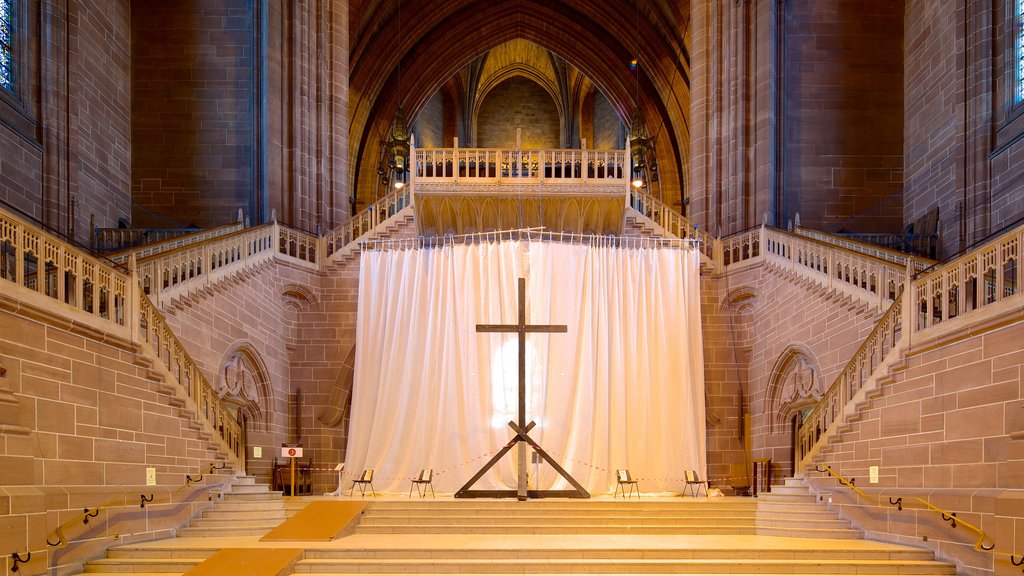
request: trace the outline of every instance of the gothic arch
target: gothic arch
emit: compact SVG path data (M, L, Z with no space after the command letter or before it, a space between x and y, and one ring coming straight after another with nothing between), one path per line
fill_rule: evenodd
M756 290L750 286L741 286L730 291L726 296L722 303L721 307L723 312L729 310L744 314L753 312L758 302L758 298Z
M249 420L256 429L269 431L272 411L273 389L267 368L261 357L249 341L239 340L229 346L223 355L218 367L215 388L219 396L229 405L248 414Z
M777 359L770 373L768 386L766 392L766 403L769 419L769 433L782 433L787 431L787 424L796 413L816 404L826 390L818 362L812 351L805 344L795 343L788 346Z
M311 311L316 312L321 310L319 298L310 290L304 286L293 284L285 287L282 292L281 297L285 307L293 311Z

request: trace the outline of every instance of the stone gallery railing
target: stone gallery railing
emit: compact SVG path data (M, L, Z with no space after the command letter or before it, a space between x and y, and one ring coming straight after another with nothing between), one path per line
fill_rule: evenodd
M244 228L242 221L227 225L198 231L181 235L165 240L148 242L142 246L136 248L125 250L107 255L109 259L120 264L125 264L129 259L129 255L134 254L136 260L147 258L163 252L189 245L204 242L210 239L236 232Z
M341 249L373 230L378 226L411 205L412 201L411 187L407 186L394 191L356 214L348 221L337 227L324 237L325 253L328 257L336 255Z
M915 318L913 329L924 330L1020 295L1019 267L1021 246L1024 241L1024 225L1002 235L953 261L929 271L913 282L912 297Z
M850 360L799 430L800 458L807 464L806 458L812 455L824 436L845 420L847 412L853 409L859 399L857 395L872 378L877 378L893 359L893 351L901 351L908 347L912 336L914 340L933 337L946 328L952 329L985 319L986 314L997 317L1008 309L1019 308L1024 301L1019 285L1018 266L1021 245L1024 240L1024 225L994 239L958 258L924 274L910 282L908 276L900 285L906 287L879 321L872 332ZM952 322L959 318L966 318L964 322Z
M628 197L628 206L656 224L666 233L677 238L697 240L702 255L707 260L719 265L722 260L715 247L721 245L718 241L702 230L694 223L650 194L635 188L631 188Z
M412 175L413 180L436 181L461 181L487 183L498 183L510 181L517 183L527 180L543 183L568 183L577 184L589 181L616 182L625 185L629 177L629 158L625 150L552 149L546 150L524 150L461 148L413 149L411 157Z
M242 432L241 426L233 416L215 389L206 379L197 365L174 334L167 322L147 296L140 291L139 298L138 336L142 347L148 347L151 355L159 359L164 372L191 403L196 417L217 433L223 441L227 450L234 456L236 463L240 463L243 457Z
M901 252L854 240L849 238L798 226L794 229L796 234L808 237L853 251L872 256L881 260L885 260L905 268L910 260L918 271L924 270L935 263L929 260Z
M900 297L894 300L892 304L857 351L841 371L837 378L801 425L798 432L799 460L808 457L819 441L837 422L844 422L848 411L859 393L882 364L891 361L890 353L895 349L901 348L903 331L903 310L904 298Z
M109 262L91 256L56 237L47 233L6 211L0 210L0 278L28 290L50 298L100 319L109 321L121 327L126 325L126 312L132 286L126 270L114 266Z
M905 266L871 255L850 250L815 239L768 227L761 227L729 236L721 240L721 264L726 267L763 257L768 263L797 275L827 290L839 292L865 304L881 310L887 308L895 298L904 280L906 272Z
M137 271L144 293L160 306L170 299L204 288L227 275L249 268L274 257L274 241L276 228L275 224L266 224L161 253L137 261Z

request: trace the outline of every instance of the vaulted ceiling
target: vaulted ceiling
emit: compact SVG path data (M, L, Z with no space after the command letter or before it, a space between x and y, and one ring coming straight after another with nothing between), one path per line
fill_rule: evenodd
M496 0L351 0L350 5L350 147L353 184L360 204L372 201L381 141L398 106L404 107L408 117L413 119L434 92L473 59L506 42L523 38L559 56L587 76L608 98L626 124L637 104L645 111L647 129L655 139L663 188L670 203L680 203L688 155L689 61L687 42L689 16L688 2L661 0ZM629 61L639 55L639 73L630 72Z

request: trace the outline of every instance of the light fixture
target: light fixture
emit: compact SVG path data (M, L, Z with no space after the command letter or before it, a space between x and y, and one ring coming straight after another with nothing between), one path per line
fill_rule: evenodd
M395 188L400 189L404 186L407 175L408 159L410 151L410 139L408 126L403 108L399 106L396 111L388 135L382 146L382 155L377 171L381 184L387 186L393 179Z
M638 104L632 115L629 135L631 160L633 176L632 185L636 188L644 187L646 179L653 179L656 171L656 161L654 157L653 143L646 130L643 113Z

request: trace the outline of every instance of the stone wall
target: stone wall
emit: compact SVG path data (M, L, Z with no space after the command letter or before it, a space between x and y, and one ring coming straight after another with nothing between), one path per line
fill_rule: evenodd
M799 210L802 224L819 229L857 231L900 231L903 222L901 202L888 197L901 194L903 179L903 0L863 0L840 2L797 0L785 3L782 77L783 211L788 221ZM933 54L944 62L950 62L948 51L935 47ZM937 11L949 12L948 6L935 6Z
M1024 132L1024 105L1013 102L1014 35L1019 32L1010 13L1012 3L956 2L956 9L932 2L907 2L905 47L907 84L905 133L906 175L905 220L910 223L938 207L944 254L961 250L1024 217L1024 183L1019 160L1024 144L1020 137Z
M0 199L63 235L88 243L90 217L94 215L97 226L116 226L119 218L128 218L130 202L130 95L126 87L130 85L130 29L128 0L102 0L98 2L40 0L21 3L28 8L14 39L24 47L19 64L16 94L0 94Z
M709 427L709 477L736 476L736 466L743 463L739 402L744 401L743 411L751 417L750 445L752 458L771 458L774 477L778 479L792 474L792 433L789 420L802 410L813 406L818 396L830 386L838 374L874 327L879 312L800 282L798 278L756 262L749 265L733 267L728 276L703 280L703 314L705 346L705 367L709 409L722 422Z
M476 122L476 148L514 148L516 144L516 131L521 128L521 149L553 149L561 147L559 112L551 96L537 83L522 77L514 77L503 82L490 91L480 105Z
M941 559L956 561L970 574L1017 574L1005 558L993 563L993 556L971 550L977 536L963 528L954 531L937 513L921 509L910 498L921 497L990 533L1003 552L1024 550L1024 495L1020 489L1024 484L1024 391L1021 386L1024 369L1024 325L1018 312L1005 318L1009 324L990 331L974 326L939 339L920 340L909 350L902 364L883 383L880 394L859 411L834 443L824 449L818 465L828 465L847 478L856 478L858 486L879 498L859 498L833 481L811 472L812 484L819 493L829 493L842 515L856 522L870 537L934 548ZM904 497L905 510L901 512L888 504L888 498ZM878 484L869 483L869 467L878 466Z
M32 560L24 569L26 574L79 573L82 561L101 556L118 533L124 542L167 537L210 504L210 488L224 486L233 470L207 475L201 483L177 493L187 474L196 475L224 458L217 445L190 425L179 403L172 401L173 390L135 347L118 334L105 333L48 310L53 305L48 297L39 295L18 298L7 292L0 299L0 458L0 540L8 546L0 554L0 560L7 566L9 553L32 551ZM56 549L46 545L57 526L98 505L103 509L86 525L77 520L64 531L70 545ZM146 468L155 468L157 486L146 486ZM153 501L140 509L140 495L153 496Z
M132 173L133 227L212 227L236 221L238 208L258 220L259 206L255 197L258 176L257 71L258 44L253 30L258 24L251 0L219 0L199 5L138 1L132 3L132 50L131 73L132 144L131 159Z
M411 130L415 135L415 143L418 148L430 148L451 147L451 142L445 144L444 139L445 118L444 97L440 90L432 95L416 117Z

